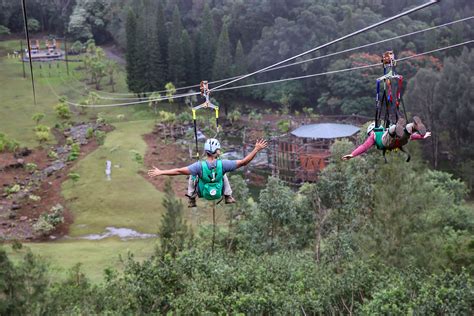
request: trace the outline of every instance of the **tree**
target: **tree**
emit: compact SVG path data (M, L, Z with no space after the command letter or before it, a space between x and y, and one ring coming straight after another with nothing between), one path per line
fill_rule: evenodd
M190 85L199 81L197 77L195 63L194 54L191 40L189 34L186 30L183 30L182 35L183 60L185 69L185 84Z
M182 34L183 27L181 22L181 18L178 6L175 6L169 40L168 53L168 76L170 81L175 85L180 85L184 82L185 78L184 60L183 43L181 38Z
M423 118L424 121L431 131L432 135L429 141L431 144L431 149L430 154L434 169L438 168L440 139L442 121L440 117L440 109L438 108L441 104L436 100L435 96L440 84L440 73L430 69L420 69L414 77L409 81L406 96L407 106L410 106L409 111Z
M127 43L126 58L126 65L127 79L126 79L129 90L136 93L140 92L139 87L139 80L138 63L137 30L137 25L136 16L131 9L128 12L126 24L126 39Z
M37 125L44 119L45 115L44 113L35 113L34 115L33 113L32 119L35 123L35 125Z
M108 83L112 88L112 92L115 92L115 86L116 82L115 81L114 76L117 72L118 71L118 67L116 63L112 61L108 60L107 62L106 60L106 71L109 77L109 83Z
M217 44L216 53L213 66L212 77L213 80L217 80L227 78L231 76L231 69L229 66L233 64L231 51L227 24L225 23L222 28Z
M207 78L211 78L214 61L215 51L215 33L213 20L210 8L206 1L202 15L202 19L200 28L199 33L199 37L197 47L199 51L199 68L200 78L203 80L210 80Z
M158 2L156 18L157 19L156 32L158 40L160 51L161 60L163 68L162 70L163 82L170 80L167 74L168 66L168 44L169 40L168 36L168 32L165 25L166 21L164 13L163 6L161 1Z
M244 52L242 44L240 40L237 43L234 58L233 76L237 76L245 74L249 71L248 70L247 58Z
M184 249L186 240L189 234L188 228L182 216L183 210L182 201L176 198L172 187L171 179L167 179L164 190L165 194L163 205L166 211L162 218L159 230L162 254L171 254L174 258L177 254L177 253Z

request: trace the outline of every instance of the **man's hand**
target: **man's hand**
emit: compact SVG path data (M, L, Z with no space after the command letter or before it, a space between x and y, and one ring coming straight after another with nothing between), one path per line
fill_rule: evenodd
M346 155L341 158L343 161L346 161L353 158L354 157L350 154Z
M431 136L431 132L426 132L423 138L424 139L425 139Z
M152 170L151 168L148 172L148 176L150 177L154 177L159 176L163 174L162 170L161 170L156 167L154 165Z
M268 144L266 140L262 139L261 139L257 140L257 141L255 145L255 149L258 151L260 151L266 148L267 148Z

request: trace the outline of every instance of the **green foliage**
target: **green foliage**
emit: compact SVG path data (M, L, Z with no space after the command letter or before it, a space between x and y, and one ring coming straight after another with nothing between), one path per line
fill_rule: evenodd
M19 184L15 184L9 187L7 187L4 189L5 193L9 195L12 194L19 192L21 190L21 186Z
M96 130L94 133L94 135L98 144L101 145L105 144L106 132L100 130Z
M233 64L232 56L228 31L228 26L226 22L222 28L217 44L214 62L212 72L212 76L213 80L217 80L230 77L231 75L231 68L228 66Z
M15 140L10 138L6 135L2 133L0 133L0 153L6 151L14 152L19 148L20 144Z
M132 153L133 157L133 161L134 161L140 165L143 165L144 163L144 159L142 154L135 150L131 150L130 152Z
M80 41L76 41L71 45L70 49L71 53L75 54L79 54L83 52L84 50L84 44Z
M159 111L158 115L158 119L162 122L165 123L175 123L177 119L176 114L172 112L163 111Z
M170 98L176 94L176 90L175 86L172 82L168 82L165 86L166 93L166 97L169 97L168 101L169 103L173 103L174 101L174 99Z
M172 23L170 31L168 49L168 78L174 85L178 86L182 85L185 81L185 75L184 54L182 36L183 28L181 20L181 16L177 4L173 12Z
M34 115L33 113L32 119L35 123L37 125L44 119L45 115L44 113L35 113Z
M39 234L46 236L50 234L58 225L64 222L64 209L62 205L58 203L55 206L51 207L50 211L45 213L41 214L37 221L33 226L34 231Z
M60 102L62 103L57 104L54 109L56 114L59 119L65 121L65 120L69 120L71 117L71 112L67 104Z
M72 172L68 174L68 178L73 182L74 186L80 178L80 174L73 172Z
M190 115L189 111L187 111L179 113L176 117L177 122L184 124L186 124L192 122L193 119L191 113Z
M9 35L10 33L10 29L7 27L3 25L0 25L0 35Z
M28 163L25 165L25 169L29 172L31 173L35 171L36 171L37 167L38 166L34 163Z
M93 137L94 135L94 129L91 127L89 127L86 131L86 138L89 139Z
M290 130L291 123L290 120L284 119L286 120L281 120L277 122L277 124L278 128L281 133L288 133Z
M67 159L67 161L74 161L78 159L80 155L80 144L78 143L74 143L71 145L71 149Z
M183 218L183 206L181 200L176 198L172 187L172 183L170 179L165 182L165 189L164 187L165 196L163 202L163 206L166 211L162 218L159 229L161 251L163 255L170 255L174 257L178 254L177 253L183 250L186 242L190 235L187 225Z
M39 31L41 27L40 26L40 22L34 18L28 18L28 30L33 33Z
M35 133L37 141L41 144L50 140L51 135L50 132L50 127L44 125L40 125L40 124L35 127Z

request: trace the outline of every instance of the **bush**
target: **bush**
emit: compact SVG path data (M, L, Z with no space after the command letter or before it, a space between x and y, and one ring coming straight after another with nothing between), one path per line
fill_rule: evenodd
M2 25L0 25L0 35L9 35L10 33L10 29Z
M52 159L58 159L58 155L56 151L52 150L48 152L47 156Z
M133 160L138 163L138 164L143 165L144 161L144 159L142 155L138 152L138 151L134 150L129 151L131 152L133 156Z
M35 113L34 115L33 113L32 119L35 123L37 126L40 122L40 121L44 119L45 115L44 113Z
M35 130L35 135L37 140L40 144L46 142L50 140L50 127L43 125L37 125L34 130Z
M105 143L106 133L103 131L97 130L96 132L95 130L95 134L96 140L99 145L103 145Z
M288 133L290 129L290 121L288 120L280 120L277 124L279 131L283 133Z
M166 123L172 123L176 122L176 114L171 112L163 111L159 111L158 116L158 118L161 122Z
M93 137L94 133L94 129L91 127L89 127L86 132L86 138L89 139Z
M71 112L68 106L64 103L60 103L55 106L55 111L58 118L62 120L67 120L71 118Z
M70 161L78 160L77 159L80 154L80 144L78 143L73 143L71 146L71 150L70 152L67 160Z
M64 218L63 213L64 213L64 209L62 205L58 203L49 210L51 211L41 214L37 222L33 226L34 231L44 236L48 235L60 224L64 222Z
M4 151L7 151L14 152L19 148L19 144L16 140L10 139L4 134L2 133L0 133L0 153Z
M37 169L37 165L34 163L28 163L25 165L25 169L29 172L33 172Z
M80 179L80 175L77 173L73 172L68 174L69 180L70 178L73 183L74 184Z
M9 187L5 188L5 193L9 194L8 195L19 192L21 190L21 186L19 184L15 184Z
M191 122L192 122L193 119L191 114L187 111L185 112L181 112L176 118L178 122L185 124Z

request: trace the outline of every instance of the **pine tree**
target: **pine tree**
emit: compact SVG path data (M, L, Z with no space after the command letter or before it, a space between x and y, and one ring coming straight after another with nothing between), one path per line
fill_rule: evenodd
M212 68L214 63L215 49L215 36L214 25L211 12L208 4L206 2L203 12L203 16L200 29L198 45L199 53L199 72L201 80L210 80L212 73Z
M231 47L229 39L228 28L227 24L224 24L219 37L213 66L212 77L213 80L217 80L230 77L231 73L232 58Z
M136 17L133 11L129 10L127 17L126 24L126 38L127 42L126 61L127 83L129 90L138 94L139 90L137 56L138 52L137 47L137 22Z
M160 46L158 38L157 32L151 32L149 35L149 40L147 50L148 50L149 72L148 80L150 81L151 91L156 91L162 89L165 82L164 64L162 59Z
M163 67L163 83L168 81L167 73L168 65L168 35L166 27L166 21L163 7L161 2L159 0L157 10L156 31L158 39L160 49L160 53Z
M234 64L233 71L232 75L235 76L246 74L248 70L247 60L245 55L244 52L243 47L240 40L239 40L236 47L234 59Z
M180 15L178 6L175 6L173 17L172 26L170 35L169 39L168 54L168 76L170 81L174 83L175 86L179 86L183 83L185 78L184 63L184 58L182 42L181 37L183 28Z
M147 27L146 23L142 20L138 27L138 32L136 41L137 43L137 54L136 67L138 75L137 80L138 92L147 92L152 90L150 79L150 75L149 56L148 49L149 43L148 36Z
M164 189L165 195L163 205L166 211L162 218L159 230L160 237L163 254L170 254L173 256L184 248L186 240L189 234L188 228L183 218L183 205L180 199L176 198L172 188L171 178L166 180Z
M189 34L186 30L183 30L182 35L182 42L184 62L185 78L185 83L188 85L196 84L199 80L196 75L194 57L193 49Z

